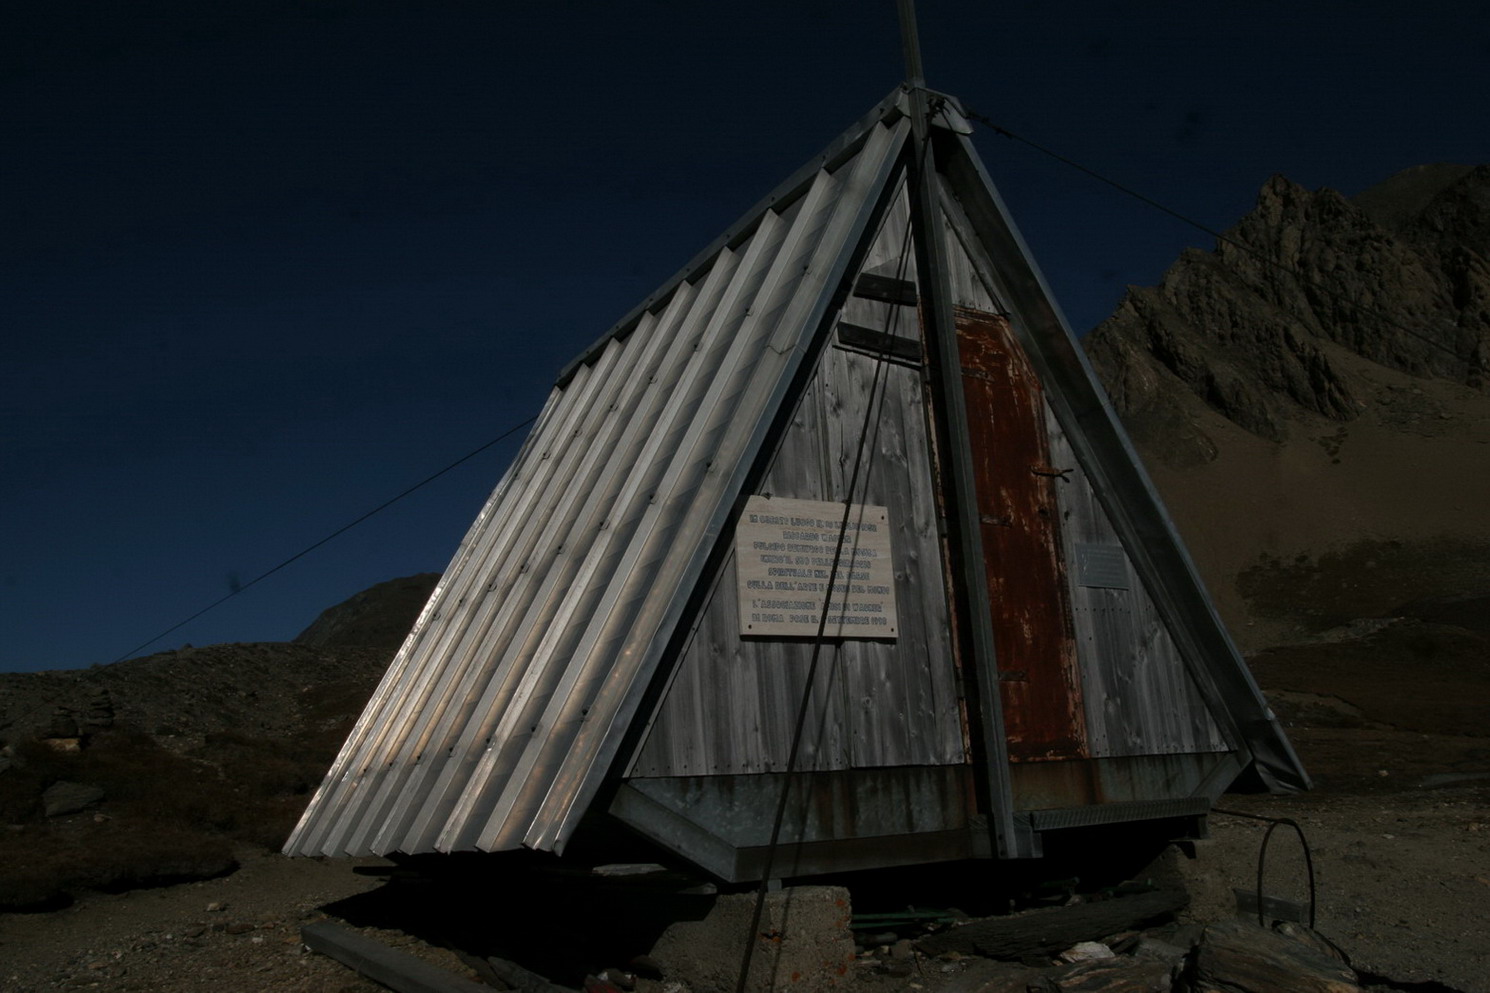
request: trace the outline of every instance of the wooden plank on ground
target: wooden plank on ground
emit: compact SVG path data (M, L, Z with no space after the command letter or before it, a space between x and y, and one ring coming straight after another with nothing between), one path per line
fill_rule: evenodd
M461 977L347 928L328 921L322 921L302 926L301 940L314 951L327 955L348 966L364 976L399 993L493 993L493 987Z
M918 940L915 946L929 956L951 951L1017 961L1027 955L1049 955L1085 940L1095 940L1124 930L1137 929L1171 917L1188 903L1188 896L1183 890L1172 889L1119 897L1104 901L975 920L961 926Z

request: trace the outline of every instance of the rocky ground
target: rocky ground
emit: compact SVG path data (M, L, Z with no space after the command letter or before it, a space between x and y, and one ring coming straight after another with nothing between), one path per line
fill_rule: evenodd
M1482 720L1490 698L1490 660L1479 641L1476 655L1461 643L1474 632L1433 639L1434 650L1423 654L1423 630L1410 626L1362 638L1279 649L1254 658L1254 669L1291 725L1289 733L1320 788L1296 796L1227 795L1221 809L1296 820L1308 838L1319 886L1318 929L1341 947L1364 976L1401 983L1442 983L1441 989L1490 993L1490 742ZM80 891L73 905L51 912L0 915L0 988L15 993L64 989L194 991L224 985L246 992L377 989L345 967L301 947L298 927L330 915L460 973L477 975L403 898L382 899L384 880L356 872L378 860L292 860L241 843L233 853L241 868L218 878L118 893ZM1235 916L1234 888L1253 888L1263 823L1217 812L1194 861L1178 860L1193 900L1182 920L1211 921ZM888 975L882 957L869 952L857 968L867 989L913 993L941 989L966 975L968 960L910 958L911 975ZM1302 855L1286 828L1271 842L1265 890L1288 899L1305 899ZM526 913L521 892L476 901L499 931L502 912ZM548 907L555 943L563 952L568 913ZM100 827L87 809L59 819L80 829ZM579 942L573 948L578 974L612 963L586 961ZM1349 668L1349 680L1329 667Z
M186 993L226 987L250 993L349 993L380 988L327 957L305 951L299 939L299 926L338 912L338 901L385 886L382 880L353 871L378 860L291 860L261 852L239 852L243 868L225 878L120 894L89 894L65 911L0 917L0 988L15 993L76 989ZM1490 788L1462 785L1364 796L1229 797L1228 808L1298 820L1311 845L1319 884L1318 929L1345 950L1358 972L1403 983L1437 982L1470 993L1490 988ZM1232 887L1251 887L1263 824L1217 814L1211 840L1201 843L1196 861L1181 863L1195 901L1186 919L1219 920L1234 915ZM913 960L910 976L885 975L881 959L870 954L861 967L865 988L877 990L934 990L963 975L967 959ZM391 912L380 926L364 922L357 929L472 979L479 975L455 953L405 932L422 929ZM1292 838L1279 835L1271 846L1268 889L1279 895L1302 898L1299 851ZM562 941L563 921L555 921L555 939Z
M1290 797L1225 797L1223 809L1294 819L1301 827L1311 848L1318 888L1318 929L1346 952L1357 970L1405 983L1438 982L1462 991L1490 991L1490 786L1482 779L1477 786L1466 784L1352 795L1317 792ZM1196 919L1216 919L1234 910L1233 888L1253 889L1259 845L1267 824L1223 815L1212 816L1212 839L1200 844L1196 860L1182 864L1195 902L1189 914ZM1295 839L1285 827L1275 834L1269 846L1266 891L1306 902L1302 855ZM1310 737L1295 742L1309 755ZM1340 732L1329 732L1331 746L1339 743Z
M223 878L115 894L91 893L64 910L41 914L14 914L0 917L0 987L10 992L90 989L186 993L215 988L282 993L380 989L331 960L302 951L298 930L303 922L325 916L317 908L380 884L378 879L354 875L352 863L293 862L261 850L239 850L240 870Z

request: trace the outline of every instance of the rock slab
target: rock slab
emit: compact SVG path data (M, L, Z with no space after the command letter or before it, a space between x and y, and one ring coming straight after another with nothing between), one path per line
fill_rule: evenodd
M1195 993L1275 993L1282 990L1291 993L1361 993L1355 974L1338 956L1329 953L1317 943L1287 936L1245 921L1225 921L1208 927L1195 955L1192 988Z
M1128 957L1111 958L1078 962L1048 978L1048 984L1059 993L1168 993L1172 988L1172 972L1170 964L1153 960Z
M104 798L106 792L98 786L64 781L59 781L46 789L42 796L45 815L49 817L61 816L80 811Z
M745 990L749 993L828 993L849 987L855 980L855 950L850 924L852 914L849 891L842 887L806 886L792 887L768 894L760 923L753 937L755 944ZM731 993L735 990L757 894L720 895L703 920L674 922L663 933L649 955L661 966L666 981L684 983L692 993Z

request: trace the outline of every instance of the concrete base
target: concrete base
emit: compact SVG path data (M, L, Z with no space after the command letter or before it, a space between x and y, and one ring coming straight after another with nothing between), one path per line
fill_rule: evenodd
M788 888L768 894L757 935L746 989L748 993L828 993L846 988L855 978L849 890L841 887L807 886ZM676 922L668 927L650 953L663 969L665 979L684 983L694 993L735 993L757 894L721 895L703 920Z

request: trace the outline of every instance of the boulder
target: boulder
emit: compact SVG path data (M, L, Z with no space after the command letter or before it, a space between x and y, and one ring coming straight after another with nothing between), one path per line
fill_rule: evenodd
M93 785L59 781L46 789L42 796L44 812L47 817L56 817L80 811L103 799L105 795L103 788Z
M1075 944L1058 955L1058 960L1065 963L1073 963L1111 959L1115 957L1111 948L1101 942L1093 941L1083 941Z
M746 989L750 993L822 993L849 987L856 980L854 942L850 929L851 912L849 891L841 887L805 886L787 888L768 894L759 926L751 937L755 942ZM682 982L693 993L731 993L735 990L757 894L721 895L703 920L674 922L665 930L650 953L669 982Z
M1192 985L1193 993L1274 993L1287 990L1291 993L1362 993L1356 975L1332 949L1328 951L1312 938L1302 940L1240 920L1209 925L1195 954Z
M1077 962L1047 978L1048 985L1060 993L1168 993L1172 988L1172 968L1169 963L1130 957L1114 957Z

